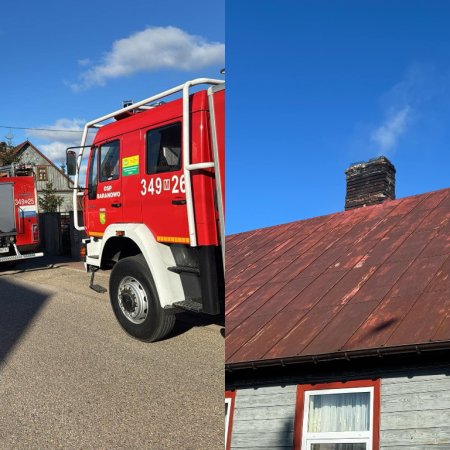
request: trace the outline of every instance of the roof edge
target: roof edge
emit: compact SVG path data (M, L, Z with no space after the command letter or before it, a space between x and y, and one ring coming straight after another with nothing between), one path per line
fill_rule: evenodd
M73 183L73 182L67 174L66 174L52 161L43 153L30 141L27 138L27 140L23 142L17 146L15 148L17 154L23 152L26 146L27 145L33 148L34 152L35 151L42 157L55 169L64 177L71 183Z
M298 356L265 360L250 361L225 364L225 372L232 372L247 369L259 369L277 366L285 367L303 364L317 364L322 362L339 361L346 360L348 361L359 358L372 357L381 357L391 355L402 355L406 354L445 350L450 350L450 340L425 343L410 344L391 347L380 347L376 348L347 351L343 351L316 355L312 355Z

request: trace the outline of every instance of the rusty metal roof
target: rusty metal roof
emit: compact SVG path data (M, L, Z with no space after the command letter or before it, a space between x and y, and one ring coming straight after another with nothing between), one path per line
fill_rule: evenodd
M450 189L438 191L392 201L377 205L228 236L226 254L226 364L231 365L245 362L281 359L404 346L450 340Z

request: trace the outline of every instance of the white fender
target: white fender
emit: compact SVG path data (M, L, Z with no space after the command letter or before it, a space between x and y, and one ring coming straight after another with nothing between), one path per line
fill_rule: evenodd
M170 306L175 302L185 300L180 275L176 273L169 271L168 267L177 266L169 246L158 242L145 224L117 224L112 224L107 227L103 236L99 256L99 261L102 262L102 254L106 244L109 239L116 236L116 231L124 231L124 237L132 240L140 249L147 263L154 280L160 301L161 307Z

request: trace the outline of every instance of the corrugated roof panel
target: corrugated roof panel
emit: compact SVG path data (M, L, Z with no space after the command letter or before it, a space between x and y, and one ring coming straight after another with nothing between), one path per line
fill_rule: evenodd
M283 355L287 357L292 356L302 355L304 350L328 324L342 307L341 305L327 305L321 306L320 305L309 310L308 314L301 316L296 326L289 330L286 330L285 335L277 342L266 342L266 353L262 359L275 359ZM247 360L251 360L252 356L247 356ZM236 359L235 362L246 361Z
M265 303L284 287L284 283L277 283L269 282L261 289L257 290L251 295L242 300L238 307L227 309L227 323L226 332L229 333L240 324L254 313Z
M365 264L367 265L358 265L354 268L350 270L344 271L343 277L325 294L321 301L322 304L335 305L345 305L357 294L367 281L375 272L377 270L377 266L372 266Z
M302 354L309 355L315 355L323 353L326 348L329 353L341 351L345 344L359 327L364 323L379 302L371 301L355 304L349 303L342 308L302 352Z
M399 280L395 284L391 289L389 293L390 296L397 296L401 295L413 297L425 291L426 288L437 274L443 265L448 256L445 255L426 257L422 256L416 259L406 270Z
M381 348L385 346L387 341L401 322L403 318L411 308L418 296L405 295L393 297L389 295L383 299L367 318L359 327L343 347L344 352L357 349L374 348Z
M450 291L450 256L448 256L444 263L428 286L425 288L425 292ZM450 250L449 253L450 255Z
M265 325L273 318L272 314L261 315L256 313L245 320L237 327L233 331L226 334L226 354L227 358L235 353L251 339Z
M238 360L244 360L250 357L258 359L262 358L267 351L267 343L275 343L282 339L287 332L291 329L308 313L308 309L301 310L298 310L294 316L291 311L282 311L276 315L266 324L247 342L230 357L235 358Z
M352 303L356 303L370 301L380 302L389 292L395 284L405 272L408 268L408 264L403 261L388 261L379 267L367 280L360 289L350 301Z
M425 292L416 300L413 306L407 314L402 318L401 322L393 334L387 341L386 346L391 346L404 345L414 343L431 342L435 333L437 332L448 312L450 305L450 291L445 291L435 292Z

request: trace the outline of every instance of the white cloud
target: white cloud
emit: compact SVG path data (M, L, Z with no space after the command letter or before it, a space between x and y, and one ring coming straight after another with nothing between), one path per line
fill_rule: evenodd
M403 78L384 93L380 100L383 111L383 118L377 126L373 127L369 135L371 143L376 145L376 150L380 154L394 153L400 145L401 139L414 129L411 127L426 117L432 117L434 109L433 105L448 93L449 77L447 72L438 71L434 65L414 63L406 71Z
M80 82L71 84L73 90L78 91L96 85L104 85L107 80L130 75L137 72L148 71L154 71L162 69L195 70L216 64L223 64L225 56L225 47L223 43L215 42L209 42L203 37L189 34L179 28L168 26L170 27L151 27L114 42L110 51L103 56L100 62L87 70L80 75Z
M84 58L86 59L82 59L78 60L78 64L82 66L86 66L90 64L91 64L91 60L88 58Z
M67 146L65 143L56 141L49 144L44 144L39 146L39 149L51 160L56 163L56 162L60 163L65 160L65 153Z
M38 126L43 130L29 130L29 136L48 141L58 141L64 143L72 144L74 142L80 142L84 125L87 122L83 119L70 119L63 118L55 120L54 124Z
M400 109L391 111L385 121L376 129L372 132L371 139L377 146L380 153L387 153L394 150L400 137L406 132L412 117L412 109L408 104Z
M65 163L66 147L79 146L81 141L83 128L86 121L83 119L72 119L62 118L56 120L53 124L40 126L41 130L29 130L29 136L31 140L37 139L36 146L53 162L58 166ZM95 131L88 134L87 145L91 143Z

